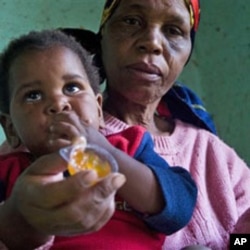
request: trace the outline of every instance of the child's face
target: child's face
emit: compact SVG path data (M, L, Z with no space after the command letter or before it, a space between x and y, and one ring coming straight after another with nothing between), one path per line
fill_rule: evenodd
M34 50L26 52L15 59L10 69L10 75L9 84L11 92L10 117L9 134L8 139L16 135L20 138L21 142L33 153L37 155L45 154L50 152L49 140L51 135L51 126L57 124L54 128L55 131L57 128L62 140L58 139L58 145L52 149L57 149L62 146L62 141L67 139L68 128L72 130L73 125L84 123L93 126L97 129L99 128L102 120L102 114L101 105L102 99L100 94L95 95L91 87L82 64L78 56L69 49L61 46L57 46L42 51Z

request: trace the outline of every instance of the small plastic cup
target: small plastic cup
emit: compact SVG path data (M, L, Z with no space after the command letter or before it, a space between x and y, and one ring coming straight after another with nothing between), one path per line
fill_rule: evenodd
M60 155L68 162L68 171L70 175L73 175L80 171L89 170L95 170L99 178L103 178L112 172L118 172L118 165L116 161L112 155L108 152L102 148L96 145L88 144L83 139L78 143L74 143L70 146L63 148L59 150Z

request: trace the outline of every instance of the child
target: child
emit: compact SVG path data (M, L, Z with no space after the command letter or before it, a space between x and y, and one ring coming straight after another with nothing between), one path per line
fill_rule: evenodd
M0 62L0 104L6 137L13 148L23 145L29 152L19 152L1 156L0 161L0 179L4 185L4 202L0 210L0 218L3 218L7 209L21 214L23 224L28 224L33 231L34 239L30 236L29 245L33 248L50 241L47 245L41 246L41 250L48 246L53 249L160 249L165 238L163 234L170 234L185 226L191 217L195 204L197 193L196 187L188 172L179 167L171 167L153 151L153 143L150 136L142 127L136 126L117 134L111 135L106 139L98 130L104 126L102 118L102 97L99 91L99 84L98 77L89 57L81 46L74 40L59 31L40 31L31 33L13 41L3 53ZM23 172L22 177L29 172L32 165L50 153L57 152L60 148L70 145L74 137L84 135L89 143L95 144L103 148L113 155L119 166L119 171L125 175L127 181L119 191L116 200L116 211L107 224L95 233L84 235L81 227L73 232L69 229L76 221L69 222L67 215L62 222L53 216L41 217L41 208L36 206L29 211L22 203L14 202L13 194L19 193L16 184L21 185L19 175ZM62 184L58 188L56 197L46 192L46 197L37 195L36 202L46 202L44 209L52 206L55 216L63 212L62 207L70 207L72 202L69 198L63 202L58 202L65 194L75 191L64 188L62 175L54 175L53 180ZM1 223L0 228L0 239L10 248L24 246L27 241L19 236L14 245L11 241L10 230L4 230L7 224ZM81 216L81 226L88 223ZM72 214L81 212L72 207ZM77 178L77 174L66 179Z

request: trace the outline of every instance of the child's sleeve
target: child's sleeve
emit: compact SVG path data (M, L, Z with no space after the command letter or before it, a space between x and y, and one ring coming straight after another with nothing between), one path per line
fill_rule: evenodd
M139 126L135 126L128 129L119 134L119 136L112 136L111 143L137 160L148 166L154 173L160 185L165 201L165 207L159 214L151 215L142 217L145 222L152 228L158 231L169 235L183 228L190 220L196 203L197 195L197 187L188 171L180 167L170 167L167 162L154 151L154 146L153 141L149 133Z

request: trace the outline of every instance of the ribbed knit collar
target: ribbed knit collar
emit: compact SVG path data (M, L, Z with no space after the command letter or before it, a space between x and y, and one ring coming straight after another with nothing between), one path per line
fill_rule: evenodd
M172 155L176 154L180 151L180 147L181 147L185 146L188 142L189 141L184 139L187 135L187 129L186 124L176 119L175 122L175 127L173 132L170 136L158 135L152 135L153 140L155 145L155 151L161 155ZM104 112L104 118L106 126L105 128L100 131L105 135L107 135L120 132L131 126L113 116L106 112Z

